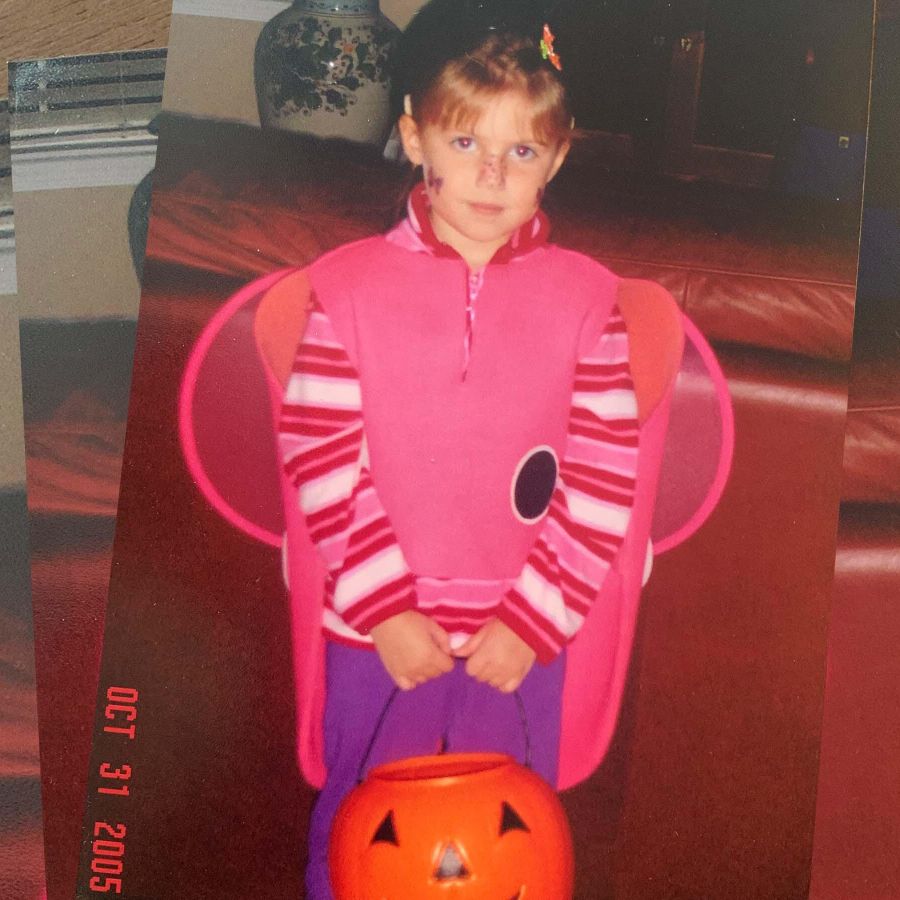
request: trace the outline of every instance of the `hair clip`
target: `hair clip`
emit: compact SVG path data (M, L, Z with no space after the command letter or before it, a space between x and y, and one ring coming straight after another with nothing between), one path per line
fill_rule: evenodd
M543 27L543 31L540 46L541 55L544 60L548 60L558 71L562 71L562 66L560 56L555 52L554 47L555 36L551 30L549 24L545 23Z

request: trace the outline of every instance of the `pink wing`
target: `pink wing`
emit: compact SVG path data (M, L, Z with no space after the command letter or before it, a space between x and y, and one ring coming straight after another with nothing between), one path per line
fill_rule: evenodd
M186 464L198 488L213 508L235 527L260 541L280 548L284 531L280 482L272 423L270 387L255 344L253 326L258 303L269 288L295 269L285 269L253 281L230 299L206 325L191 353L182 381L179 403L180 440Z
M205 327L191 354L182 383L180 402L180 434L185 461L198 487L208 501L227 521L257 540L275 546L281 545L283 528L282 506L271 421L270 388L255 346L252 323L260 300L266 291L294 269L285 269L253 281L228 301ZM726 380L710 346L690 320L685 318L685 351L674 393L651 534L657 556L684 541L702 525L719 501L729 473L734 441L733 415Z
M681 367L674 389L651 531L654 553L659 555L683 542L702 526L719 501L729 475L734 445L734 428L733 411L725 377L711 347L693 323L684 316L685 344Z

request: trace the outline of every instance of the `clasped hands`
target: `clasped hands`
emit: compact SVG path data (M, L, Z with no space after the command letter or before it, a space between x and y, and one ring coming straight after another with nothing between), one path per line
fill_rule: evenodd
M466 672L472 677L506 693L516 691L536 659L535 651L511 629L498 619L492 619L455 651L451 649L448 633L435 621L415 610L407 610L374 626L370 632L383 665L400 689L409 690L429 680L452 670L455 657L467 658Z

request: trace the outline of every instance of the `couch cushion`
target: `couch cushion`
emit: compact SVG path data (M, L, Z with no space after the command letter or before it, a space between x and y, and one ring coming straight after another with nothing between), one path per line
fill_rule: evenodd
M849 360L854 308L854 289L850 284L811 279L798 279L774 275L702 270L693 270L688 281L685 309L707 336L714 340L733 341L838 361Z

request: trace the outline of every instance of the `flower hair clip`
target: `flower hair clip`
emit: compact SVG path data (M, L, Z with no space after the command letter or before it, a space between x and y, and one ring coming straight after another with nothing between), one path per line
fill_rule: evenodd
M548 60L558 71L562 71L562 66L559 54L555 52L554 47L555 36L551 30L549 24L544 23L543 30L540 46L541 55L544 60Z

